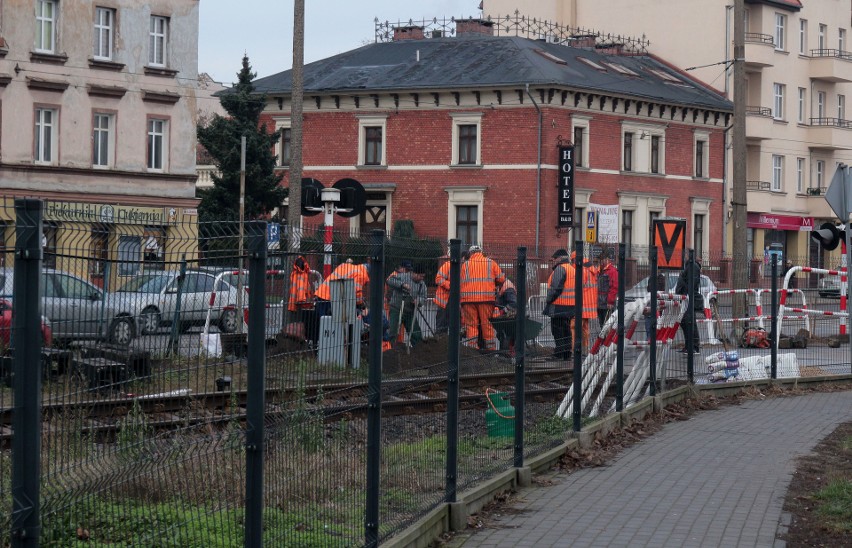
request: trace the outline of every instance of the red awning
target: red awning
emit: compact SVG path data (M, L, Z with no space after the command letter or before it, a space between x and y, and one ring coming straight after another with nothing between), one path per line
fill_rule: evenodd
M805 217L789 216L749 212L747 215L747 227L774 230L797 231L809 231L813 230L814 224L813 218L809 217Z

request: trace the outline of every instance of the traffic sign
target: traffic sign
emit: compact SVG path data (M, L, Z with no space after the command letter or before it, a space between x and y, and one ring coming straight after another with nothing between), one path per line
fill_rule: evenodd
M852 211L852 176L847 165L840 163L825 194L825 198L831 208L838 217L843 223L847 222Z
M684 259L683 255L685 247L686 227L686 221L681 219L655 219L653 222L653 230L654 238L653 245L656 246L658 255L658 267L662 269L683 269Z
M273 246L273 244L278 244L280 241L280 224L271 222L267 224L267 243L269 246Z
M595 243L597 240L597 213L593 211L588 211L586 217L586 234L585 241L589 243Z

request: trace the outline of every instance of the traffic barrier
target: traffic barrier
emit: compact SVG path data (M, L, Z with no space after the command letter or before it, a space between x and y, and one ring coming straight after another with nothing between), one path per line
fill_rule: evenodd
M810 316L806 314L783 315L781 312L782 308L786 306L788 296L793 295L800 295L802 302L800 309L808 309L806 296L802 290L797 289L782 288L778 290L779 294L779 320L801 320L805 329L810 333L811 327ZM761 319L759 326L765 329L764 320L771 321L771 300L769 304L770 314L763 314L763 295L766 294L771 299L771 289L758 289L756 297L757 301L757 312ZM778 328L778 336L780 337L781 329L779 321Z
M707 330L707 344L717 345L722 343L715 335L715 326L717 321L722 324L727 323L732 323L740 321L747 322L758 322L759 327L763 327L763 318L758 295L760 290L752 289L734 289L730 290L719 290L708 292L704 297L704 319L696 320L697 323L705 323ZM719 317L715 319L712 317L711 300L715 297L717 301L719 296L732 296L738 294L754 295L755 315L736 318L723 318ZM745 301L748 309L748 300Z
M791 278L798 272L813 273L831 276L841 276L840 295L840 312L814 310L803 308L789 308L790 311L802 314L822 316L836 316L839 318L849 318L848 307L847 309L846 280L847 270L845 266L839 270L824 269L799 266L794 266L787 271L783 281L782 289L787 289ZM782 294L781 302L779 304L779 315L778 328L776 336L780 338L781 326L787 309L786 304L785 294ZM846 321L841 321L839 327L839 335L845 335L847 331L846 326Z

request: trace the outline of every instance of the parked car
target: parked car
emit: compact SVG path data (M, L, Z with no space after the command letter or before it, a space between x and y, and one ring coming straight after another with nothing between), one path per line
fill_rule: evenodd
M143 334L153 333L161 326L172 325L178 306L179 283L180 289L179 328L184 330L194 325L204 324L209 307L211 311L211 322L217 325L221 331L231 333L236 331L238 319L237 308L237 277L231 269L197 269L187 270L182 281L176 271L147 273L129 278L114 294L114 298L132 312ZM247 275L243 275L244 292L243 302L247 302Z
M644 297L647 293L648 277L646 277L625 292L625 301L628 302ZM666 281L666 288L659 288L660 291L674 292L680 273L677 271L666 271L662 273ZM705 275L700 275L700 286L699 291L705 298L710 293L717 290L716 286L709 277ZM716 297L710 298L710 304L715 304L717 301Z
M840 298L840 288L841 280L839 275L824 275L819 279L818 286L818 293L820 297L829 298Z
M2 345L2 350L0 354L4 353L11 347L12 319L12 305L10 301L6 299L0 299L0 345ZM51 346L53 336L50 321L42 315L41 322L42 345L46 348Z
M67 272L53 269L43 269L42 274L41 294L42 313L50 322L54 342L87 339L105 340L124 346L130 345L135 335L136 329L134 317L100 289L86 280ZM9 303L13 303L13 268L0 268L0 298L6 299Z

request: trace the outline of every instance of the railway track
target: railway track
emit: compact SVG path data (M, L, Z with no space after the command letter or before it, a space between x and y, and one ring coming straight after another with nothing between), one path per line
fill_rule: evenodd
M194 428L216 429L217 425L245 420L247 391L240 390L200 393L178 392L138 397L130 395L73 402L43 404L44 428L50 428L52 418L83 415L81 431L95 440L107 442L114 439L122 420L136 408L145 414L147 426L156 431ZM298 403L323 416L326 422L365 417L368 410L368 383L341 383L337 384L319 384L300 387L268 389L266 394L268 420L287 418ZM427 376L393 379L382 383L382 411L385 416L396 416L444 412L447 407L447 377ZM564 396L571 381L571 370L564 368L541 367L531 366L525 372L526 400L534 402L558 401ZM459 375L459 400L461 409L484 408L486 388L514 393L514 373L507 372ZM12 425L13 407L0 408L0 447L9 447L13 436Z

